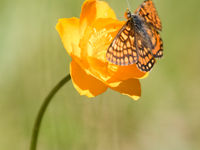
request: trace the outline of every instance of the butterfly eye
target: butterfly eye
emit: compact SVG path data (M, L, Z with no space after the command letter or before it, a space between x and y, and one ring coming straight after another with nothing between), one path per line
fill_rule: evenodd
M131 13L129 12L128 11L127 17L130 18L131 17Z
M126 20L127 19L131 18L131 13L129 9L126 10L128 11L126 11L124 17L125 15Z

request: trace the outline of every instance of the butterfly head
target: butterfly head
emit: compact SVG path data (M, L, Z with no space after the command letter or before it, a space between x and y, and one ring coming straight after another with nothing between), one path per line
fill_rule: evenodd
M130 19L132 15L130 9L129 11L128 7L124 15L127 20L129 20Z

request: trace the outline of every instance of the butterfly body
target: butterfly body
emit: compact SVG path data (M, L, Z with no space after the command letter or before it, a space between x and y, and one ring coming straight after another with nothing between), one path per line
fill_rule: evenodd
M161 30L161 23L158 17L156 12L150 12L155 10L154 6L151 0L146 0L136 11L133 15L128 9L124 16L127 18L127 22L125 24L120 30L116 36L113 40L108 49L106 54L107 60L114 64L119 65L127 65L136 64L138 68L142 71L147 72L151 70L155 63L155 58L161 58L163 54L163 45L162 40L160 37L158 30Z

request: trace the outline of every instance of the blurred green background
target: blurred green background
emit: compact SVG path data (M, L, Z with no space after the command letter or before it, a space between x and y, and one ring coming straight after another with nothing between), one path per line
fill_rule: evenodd
M129 98L111 90L109 90L101 95L91 99L84 96L80 96L73 87L71 81L60 90L51 103L46 113L43 121L39 138L38 150L111 150L200 150L200 58L200 21L199 12L200 0L194 0L187 1L177 0L154 0L157 9L163 25L162 37L164 41L164 57L155 66L149 77L141 80L142 88L142 98L138 101L134 101ZM0 150L28 150L34 119L43 99L54 85L63 77L69 73L69 64L71 60L63 47L59 36L55 29L55 26L59 18L79 17L83 0L17 0L13 1L9 0L0 0ZM128 6L126 0L106 0L114 10L121 20L125 11ZM141 4L143 0L130 0L131 8L134 10Z

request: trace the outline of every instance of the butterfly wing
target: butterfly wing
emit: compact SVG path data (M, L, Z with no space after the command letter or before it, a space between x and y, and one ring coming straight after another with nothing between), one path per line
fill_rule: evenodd
M161 58L163 55L163 42L158 31L152 27L150 25L149 28L146 28L146 33L147 31L148 37L149 37L152 44L152 48L151 51L154 57L157 58Z
M134 27L132 24L131 20L128 20L126 23L120 30L110 45L107 51L106 56L107 60L113 63L113 64L120 65L128 65L136 63L138 58L135 43L135 36Z
M144 19L147 23L152 25L154 27L159 30L162 30L162 27L161 22L158 16L157 12L153 3L152 0L145 0L141 6L137 9L136 8L135 14L137 14L144 18Z
M136 30L136 37L135 35L136 39L136 47L138 56L137 67L142 71L147 72L151 70L155 63L155 59L151 51L153 46L149 38L145 36L147 36L147 35L143 33Z

